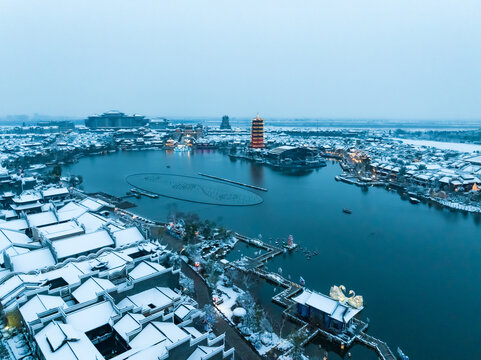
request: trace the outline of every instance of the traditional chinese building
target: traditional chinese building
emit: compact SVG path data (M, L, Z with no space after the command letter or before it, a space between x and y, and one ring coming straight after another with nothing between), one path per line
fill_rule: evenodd
M253 119L252 118L251 133L251 140L250 147L253 148L259 148L261 149L265 147L264 142L264 119L260 118L258 113L258 115Z

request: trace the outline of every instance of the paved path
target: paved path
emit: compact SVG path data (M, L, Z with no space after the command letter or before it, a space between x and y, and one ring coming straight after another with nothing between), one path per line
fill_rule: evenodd
M214 333L218 335L225 333L226 338L226 349L233 347L235 348L235 358L241 360L257 360L262 358L255 352L239 333L221 316L217 316L214 326ZM200 308L203 308L207 304L212 304L211 295L207 286L199 275L189 266L182 261L182 272L194 281L195 295Z
M216 321L213 327L214 333L218 335L225 333L226 350L232 347L235 347L235 359L240 360L260 360L261 358L250 346L244 338L221 316L217 316ZM184 262L182 262L182 269L183 274L192 279L194 283L196 301L198 302L199 308L203 308L207 304L212 304L212 299L211 294L207 286L201 277L189 266ZM179 252L183 247L182 241L165 233L160 240L175 251Z

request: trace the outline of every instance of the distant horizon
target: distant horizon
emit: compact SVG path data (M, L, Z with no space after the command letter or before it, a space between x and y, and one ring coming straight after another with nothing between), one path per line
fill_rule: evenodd
M176 115L154 114L148 114L140 112L129 112L116 109L111 109L99 112L93 112L86 115L74 115L60 114L56 115L40 113L24 113L0 115L0 121L18 121L20 120L10 118L28 116L27 121L38 121L43 118L48 119L59 119L63 118L69 120L85 120L88 116L99 115L111 111L118 111L127 115L131 115L135 114L144 116L149 119L162 118L177 120L186 120L193 119L206 120L204 119L212 120L217 119L221 120L223 116L227 115L229 119L244 120L250 120L256 116L257 112L252 115L241 115L237 116L226 113L221 115ZM408 123L417 122L460 122L464 123L475 122L481 122L481 117L477 118L397 118L357 117L325 117L321 116L317 117L297 116L278 116L268 117L261 112L259 112L260 117L266 120L273 121L301 121L305 120L310 121L358 121L363 122L372 121L377 122L381 121L394 122L404 122Z
M470 120L460 119L427 119L423 120L413 119L360 119L322 118L267 118L263 116L266 128L273 127L330 128L377 129L394 129L398 128L416 130L476 130L481 129L481 119L474 119ZM12 115L11 120L0 116L0 126L20 126L24 123L29 126L34 126L41 121L72 121L77 125L82 125L87 117L79 117L63 115L56 116L41 114L28 115L24 114ZM173 124L180 123L192 124L199 123L213 127L220 124L222 120L222 116L174 116L152 115L144 115L149 119L164 118L168 120ZM246 128L250 126L250 121L254 116L249 117L245 116L241 117L231 116L228 115L230 120L231 126L239 128ZM21 119L22 116L30 116L25 119Z

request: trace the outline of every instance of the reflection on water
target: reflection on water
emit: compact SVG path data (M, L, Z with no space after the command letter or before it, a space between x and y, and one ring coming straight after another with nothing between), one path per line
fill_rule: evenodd
M133 210L144 216L165 220L171 212L197 213L201 218L217 221L221 220L223 225L252 237L261 233L264 239L286 238L290 233L302 247L310 250L319 249L319 255L308 259L301 250L268 261L267 267L275 272L282 266L284 275L295 279L304 278L308 287L326 293L333 284L343 284L364 296L366 306L362 316L370 318L369 332L388 342L394 349L399 345L412 359L454 359L481 358L479 343L481 336L481 313L475 300L470 301L459 295L460 289L472 299L481 299L481 232L480 215L466 215L426 204L413 205L408 201L403 201L397 192L373 187L366 194L358 187L334 181L334 176L341 172L337 162L302 176L290 176L267 167L243 161L231 162L228 157L218 153L195 153L190 158L181 153L166 154L159 151L146 152L127 152L98 157L83 158L76 164L64 168L64 174L82 174L86 192L105 191L121 197L130 189L124 178L130 174L144 172L170 172L194 176L202 172L268 188L268 192L257 193L265 199L262 204L251 207L226 207L189 203L166 198L152 199L131 199L139 206ZM351 216L342 212L343 208L353 209ZM357 355L355 359L367 359Z
M264 166L254 163L250 162L250 168L251 180L254 185L258 186L262 186L263 184L263 176Z

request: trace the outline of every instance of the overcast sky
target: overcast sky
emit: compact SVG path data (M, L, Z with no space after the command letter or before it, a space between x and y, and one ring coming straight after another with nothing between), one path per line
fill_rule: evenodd
M230 0L208 1L116 0L46 1L0 0L0 115L33 113L80 116L116 109L129 113L171 116L251 116L260 111L266 119L270 117L435 119L481 119L481 0L322 0L304 1Z

